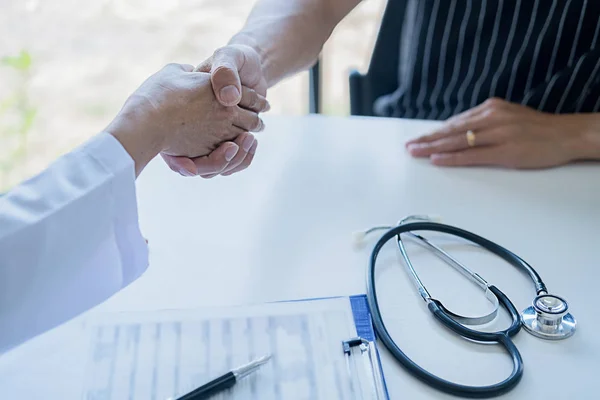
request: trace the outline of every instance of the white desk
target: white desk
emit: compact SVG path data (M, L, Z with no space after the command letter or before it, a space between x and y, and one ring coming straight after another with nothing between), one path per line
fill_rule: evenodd
M575 337L559 342L542 341L522 331L514 339L524 358L525 370L521 383L504 398L593 398L598 387L597 376L600 366L600 322L597 309L591 306L600 275L597 257L600 240L600 169L597 164L577 165L546 171L511 171L495 169L453 169L434 167L424 160L412 160L404 150L404 140L429 130L435 124L415 121L310 117L302 118L267 118L267 131L261 134L258 152L252 167L239 175L211 180L176 177L159 159L152 163L139 180L139 208L143 232L151 244L151 267L142 278L98 308L104 311L173 308L252 303L276 300L365 293L365 266L372 243L358 252L351 248L351 232L378 224L390 224L407 214L435 213L444 217L445 222L478 232L516 252L536 268L552 292L566 297L579 324ZM503 379L511 369L510 360L498 346L474 345L459 339L437 325L411 285L391 249L380 256L378 287L388 328L410 357L445 378L469 384L488 384ZM429 291L457 311L479 313L487 306L481 295L451 269L429 260L416 264ZM454 254L506 293L520 310L528 306L535 295L532 285L522 273L488 255L459 248ZM384 368L391 399L445 398L442 394L427 387L396 365L385 349L381 349Z

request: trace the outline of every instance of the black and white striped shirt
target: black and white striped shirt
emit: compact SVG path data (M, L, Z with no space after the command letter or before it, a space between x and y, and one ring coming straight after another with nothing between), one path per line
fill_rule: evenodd
M399 79L399 88L393 93L380 99L376 105L376 114L392 117L431 119L444 119L473 107L491 97L498 97L552 113L598 112L600 108L600 49L598 45L600 25L600 0L408 0L401 41Z

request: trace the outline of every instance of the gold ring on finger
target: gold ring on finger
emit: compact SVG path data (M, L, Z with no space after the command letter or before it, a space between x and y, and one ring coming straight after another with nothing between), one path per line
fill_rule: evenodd
M476 140L475 134L472 130L468 130L466 133L466 137L469 147L474 147L475 145L475 138Z

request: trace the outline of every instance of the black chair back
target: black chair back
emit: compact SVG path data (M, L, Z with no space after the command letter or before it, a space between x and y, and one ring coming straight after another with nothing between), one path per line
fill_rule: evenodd
M400 44L402 29L402 23L405 17L407 0L388 0L374 48L367 73L363 75L357 71L351 71L349 78L350 100L351 115L364 116L374 116L373 106L375 101L381 96L397 91L400 60Z

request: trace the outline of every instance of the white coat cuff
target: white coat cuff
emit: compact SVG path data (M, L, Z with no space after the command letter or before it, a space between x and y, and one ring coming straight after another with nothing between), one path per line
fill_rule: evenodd
M102 132L83 145L81 150L99 163L106 171L114 176L111 184L113 207L113 219L115 239L120 252L122 269L122 287L126 286L135 280L148 268L148 248L139 227L137 201L135 183L135 166L134 161L117 139L109 133Z

